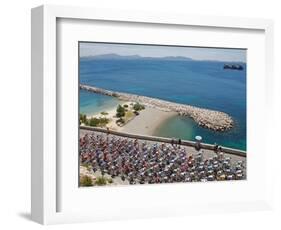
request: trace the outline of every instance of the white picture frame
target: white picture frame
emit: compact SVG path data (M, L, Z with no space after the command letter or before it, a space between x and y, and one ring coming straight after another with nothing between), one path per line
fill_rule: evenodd
M258 186L256 182L250 185L253 177L249 171L250 178L246 182L230 184L226 183L219 183L219 185L209 184L210 194L215 194L219 191L237 190L237 194L244 189L249 189L249 194L244 196L240 194L232 198L223 197L221 201L215 199L211 202L206 199L200 203L196 198L193 203L184 202L181 205L179 198L170 201L169 205L161 206L160 202L150 203L153 206L141 207L141 203L135 208L129 198L125 207L114 208L105 210L97 204L96 209L81 211L85 207L74 202L77 197L73 197L62 186L63 184L58 174L66 174L61 171L61 158L56 154L59 150L58 135L58 113L62 112L58 105L57 99L61 93L57 78L58 72L58 48L59 26L60 20L83 21L96 21L114 25L115 22L129 23L131 27L134 23L149 25L156 27L183 28L188 27L204 29L208 30L210 28L228 31L235 30L240 30L244 32L255 31L262 33L262 37L258 44L264 44L259 61L264 72L257 73L258 77L248 95L250 99L259 94L262 106L250 105L250 109L261 114L256 119L250 114L247 120L253 125L263 119L265 123L261 129L262 133L269 133L272 127L270 123L273 109L273 97L272 93L273 77L273 25L272 20L222 17L178 15L149 12L133 12L72 7L45 5L32 9L32 153L32 169L31 174L32 178L31 211L33 220L42 224L50 224L100 220L166 216L177 215L185 215L191 213L200 213L267 209L271 208L272 178L270 139L267 135L256 134L251 128L246 136L252 140L250 145L259 144L262 137L264 141L262 148L251 148L258 152L256 162L253 160L248 170L256 170L261 160L265 160L263 179ZM186 191L186 184L176 185L153 186L134 188L114 188L113 194L127 196L153 193L178 192L177 197L183 197ZM96 190L84 190L78 194L87 197L90 193L102 195L111 192L103 188ZM205 186L197 183L188 188L200 197L198 191L207 189ZM64 199L68 202L74 201L67 209L61 209L60 204ZM251 200L250 191L263 187ZM64 166L64 170L71 170L76 164L70 160L70 166ZM232 40L239 46L239 41L235 41L235 36ZM73 180L69 179L68 183L73 185ZM262 156L260 151L267 152ZM253 156L250 149L249 156ZM172 210L166 209L170 206ZM250 79L250 83L255 81Z

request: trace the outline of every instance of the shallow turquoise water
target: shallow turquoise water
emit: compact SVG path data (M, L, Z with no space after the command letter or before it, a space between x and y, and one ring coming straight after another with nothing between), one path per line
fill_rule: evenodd
M80 113L88 115L93 115L112 108L117 106L120 102L119 100L113 97L105 96L106 95L95 94L84 90L80 90Z
M242 138L243 137L238 138L240 134L238 128L236 127L226 132L215 132L199 126L191 119L187 117L177 116L170 118L163 124L157 129L153 135L166 137L170 137L179 138L187 140L194 140L195 135L199 135L203 137L203 142L212 144L215 143L222 144L226 146L239 149L246 150L246 140ZM233 138L235 135L235 139Z

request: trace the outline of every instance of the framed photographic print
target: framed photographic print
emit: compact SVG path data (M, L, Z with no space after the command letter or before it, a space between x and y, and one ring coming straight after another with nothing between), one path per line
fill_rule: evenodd
M218 17L204 17L138 12L105 11L72 7L43 6L32 9L32 219L44 224L115 219L168 216L210 212L254 210L270 208L271 191L270 140L265 134L270 132L270 119L272 108L272 32L273 28L271 20Z
M79 144L80 172L80 186L169 183L182 182L198 182L246 179L246 49L235 49L153 45L79 42L79 106L80 140Z

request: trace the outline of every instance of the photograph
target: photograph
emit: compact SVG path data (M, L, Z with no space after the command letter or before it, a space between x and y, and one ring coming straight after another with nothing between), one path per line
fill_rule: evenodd
M192 182L233 181L247 179L246 155L247 145L247 49L232 47L204 47L152 44L109 43L89 41L79 41L78 45L79 117L78 123L79 135L78 141L79 149L79 187L116 186Z

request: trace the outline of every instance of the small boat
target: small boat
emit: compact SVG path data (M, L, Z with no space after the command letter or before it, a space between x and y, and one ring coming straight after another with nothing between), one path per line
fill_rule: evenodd
M239 70L243 70L244 69L242 65L238 64L224 64L224 68L223 66L224 69Z

